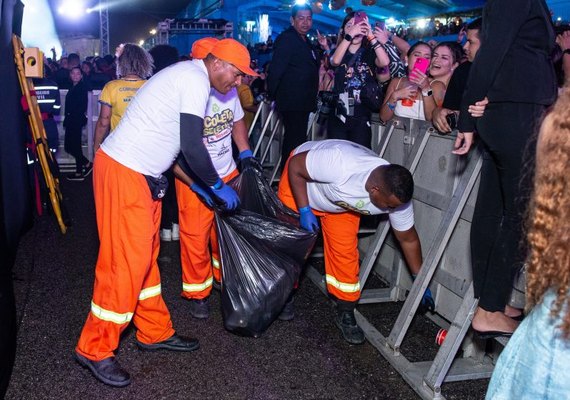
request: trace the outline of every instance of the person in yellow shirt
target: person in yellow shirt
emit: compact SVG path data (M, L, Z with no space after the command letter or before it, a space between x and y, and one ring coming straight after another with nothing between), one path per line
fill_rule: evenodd
M246 125L246 129L249 131L255 115L258 106L255 104L253 94L250 85L253 77L247 76L242 77L242 83L238 86L237 90L239 98L240 104L244 111L244 121Z
M94 139L94 152L96 152L107 135L117 127L121 118L137 91L146 81L146 79L152 75L153 65L153 60L150 54L141 47L130 43L118 46L117 51L118 60L117 73L119 79L108 82L104 87L99 98L100 108L100 114L96 125Z

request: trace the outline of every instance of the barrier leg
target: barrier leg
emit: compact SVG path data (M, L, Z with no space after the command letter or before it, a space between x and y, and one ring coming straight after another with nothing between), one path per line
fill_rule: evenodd
M377 258L381 248L388 234L390 227L388 221L382 221L377 228L375 233L360 267L359 278L361 287L364 287L367 280ZM426 147L431 133L429 130L425 130L419 142L413 147L405 165L410 171L413 174ZM362 291L361 303L369 303L387 301L393 301L397 300L391 287L389 290L383 289L370 289ZM393 124L388 134L391 138L394 127ZM384 146L384 152L387 145L387 141ZM384 297L388 293L390 297ZM390 282L393 284L396 282Z
M482 163L482 159L479 153L473 156L476 159L469 163L467 169L463 174L451 200L446 212L440 224L431 246L424 260L423 264L393 328L388 339L388 345L398 351L401 344L424 293L448 244L449 240L466 203L470 193L473 188L481 170Z
M262 112L263 106L264 103L260 103L258 107L251 125L248 132L248 139L250 138L258 120L260 117Z
M263 140L263 138L269 127L272 118L274 113L275 113L275 108L272 106L268 116L263 125L263 127L258 140L255 146L253 151L253 155L256 156L260 150Z

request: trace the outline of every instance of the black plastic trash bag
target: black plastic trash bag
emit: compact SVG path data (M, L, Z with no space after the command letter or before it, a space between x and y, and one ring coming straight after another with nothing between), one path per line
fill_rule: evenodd
M302 229L287 221L299 223L295 213L280 202L262 176L260 172L253 169L246 169L242 174L230 183L238 192L242 201L240 210L233 214L216 213L217 226L222 268L222 288L221 295L224 326L228 330L241 335L259 337L278 316L299 278L302 268L314 245L317 235ZM244 209L244 207L258 208L261 213Z
M228 184L235 189L240 198L240 208L246 210L282 221L287 222L299 227L299 215L294 211L284 205L279 199L276 194L267 181L263 176L262 172L254 168L245 168L240 175L233 179Z
M240 210L236 214L225 216L216 216L222 267L222 287L221 296L224 325L227 330L246 336L259 337L278 316L299 278L302 268L314 244L316 235L298 228L290 224L244 210Z

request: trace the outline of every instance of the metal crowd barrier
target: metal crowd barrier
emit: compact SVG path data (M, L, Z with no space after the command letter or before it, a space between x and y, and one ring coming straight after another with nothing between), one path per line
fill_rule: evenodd
M373 235L360 237L359 248L361 253L360 284L364 289L359 304L372 304L406 300L388 336L383 336L363 314L357 310L356 317L367 338L401 375L412 388L424 399L444 399L441 389L443 383L490 377L496 357L505 340L493 350L486 352L485 343L475 339L468 331L477 303L473 296L470 260L469 233L482 162L479 149L475 149L466 157L457 157L451 153L455 136L440 136L430 124L423 121L396 118L384 128L376 147L379 155L391 162L403 165L413 173L415 183L414 202L416 228L420 237L424 259L421 271L413 283L397 244L390 231L387 217L382 220ZM402 353L402 346L427 286L432 290L436 304L436 313L427 316L447 331L447 336L432 361L412 362ZM307 272L310 279L326 294L326 287L323 275L310 266ZM369 289L364 286L373 272L387 287Z

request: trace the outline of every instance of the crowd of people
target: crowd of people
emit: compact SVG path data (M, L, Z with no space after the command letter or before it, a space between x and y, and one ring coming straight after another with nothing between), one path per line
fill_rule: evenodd
M92 306L76 349L76 360L107 385L121 387L130 384L130 377L114 357L121 333L132 320L138 328L137 343L144 350L196 351L198 340L176 334L161 293L157 259L160 240L181 240L182 293L194 318L208 319L210 291L222 281L212 205L217 204L229 211L239 208L239 197L227 183L239 173L237 165L261 168L253 157L247 133L260 101L273 100L284 127L280 162L282 174L277 194L283 203L300 214L300 228L323 233L326 287L336 306L335 322L347 343L360 344L366 339L353 314L360 295L357 232L362 215L387 214L413 279L421 269L422 253L411 202L415 185L409 171L380 158L372 151L371 116L376 112L384 124L396 116L428 121L443 135L458 129L453 153L460 157L469 153L477 137L484 161L471 230L471 258L475 295L480 301L471 325L480 339L513 335L525 314L506 304L514 276L530 258L529 269L535 280L541 269L539 246L533 241L544 232L540 221L546 187L536 181L532 204L530 200L536 148L535 132L546 109L555 102L557 94L555 64L561 77L570 74L570 32L554 32L547 7L539 0L524 0L526 7L511 4L509 24L504 22L506 7L492 7L499 0L490 0L480 19L452 24L458 41L408 43L405 39L368 19L364 12L348 12L335 36L318 33L314 43L307 37L312 28L312 7L296 4L291 11L291 26L256 52L271 53L271 60L259 67L246 47L231 39L206 38L195 42L188 60L180 62L178 53L167 45L147 51L131 43L118 48L116 56L81 61L75 53L60 59L59 67L50 61L47 76L68 91L65 110L66 150L76 158L76 172L69 179L84 180L92 171L100 244ZM530 304L544 309L530 314L557 315L568 337L568 273L559 287L553 265L568 270L567 256L563 265L552 257L550 282L533 283ZM101 88L101 109L95 132L95 156L93 164L81 153L80 134L85 121L86 91ZM559 105L543 129L542 162L537 164L536 177L551 176L544 158L553 152L554 131L565 114ZM324 114L327 141L307 142L310 113ZM523 224L529 204L533 206L529 241L524 240ZM287 321L294 317L292 293L279 318ZM434 302L429 288L423 295L422 304L433 311ZM434 31L445 29L434 21ZM510 350L509 358L521 356Z

